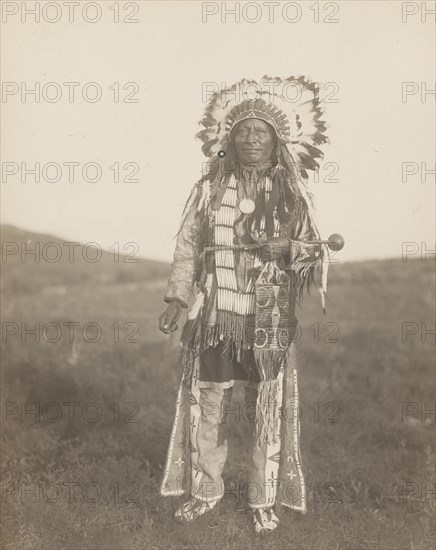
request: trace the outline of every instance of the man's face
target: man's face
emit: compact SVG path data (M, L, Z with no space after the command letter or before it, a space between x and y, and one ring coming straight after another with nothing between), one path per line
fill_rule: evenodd
M270 160L274 142L273 135L273 131L268 124L261 120L253 118L241 121L234 127L234 141L237 159L244 164L257 164Z

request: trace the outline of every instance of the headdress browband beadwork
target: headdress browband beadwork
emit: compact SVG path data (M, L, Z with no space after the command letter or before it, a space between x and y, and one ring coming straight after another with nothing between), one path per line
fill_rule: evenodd
M226 118L225 125L225 130L230 133L238 122L251 118L258 118L272 125L276 132L279 138L285 142L289 142L290 128L288 118L280 109L273 104L265 102L263 99L257 99L255 100L245 100L231 109Z

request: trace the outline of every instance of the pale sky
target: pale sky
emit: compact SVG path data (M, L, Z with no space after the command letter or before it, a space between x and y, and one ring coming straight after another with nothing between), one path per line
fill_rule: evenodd
M318 183L313 183L322 236L339 231L347 242L340 259L347 260L401 256L402 242L426 242L428 250L435 247L435 174L421 175L421 167L434 171L435 134L434 130L435 96L424 92L435 88L434 27L431 14L421 19L421 3L358 1L337 3L336 23L322 23L329 13L320 2L320 22L314 23L314 2L300 2L299 21L286 22L279 5L270 23L264 1L257 4L260 20L254 24L242 19L238 24L229 14L223 23L221 2L136 2L138 24L114 23L113 2L101 2L101 20L93 24L84 21L80 10L71 24L62 2L59 22L20 20L21 13L10 15L2 29L2 79L14 93L2 98L2 221L36 232L50 233L70 241L95 242L108 249L113 243L136 242L142 257L171 261L179 217L192 184L200 177L204 160L199 143L194 137L205 105L202 95L204 83L231 84L244 78L260 79L264 74L283 77L303 75L320 84L323 97L336 88L335 102L323 103L331 143L323 148L325 155ZM61 91L60 101L51 104L42 96L38 104L32 95L21 101L20 91L54 81ZM31 175L22 183L19 174L5 175L5 163L17 163L31 169L37 161L41 166L41 180L38 184ZM114 169L108 168L118 162L122 168L127 162L139 165L138 182L114 182ZM103 173L99 182L84 182L80 171L89 162L99 163ZM134 90L133 85L123 91L124 83L136 82L138 103L114 102L114 83L119 83L121 98ZM102 99L95 103L86 102L81 94L87 82L96 82L102 89ZM43 169L47 163L57 163L63 168L60 182L46 182L54 173ZM80 162L74 182L69 182L67 163ZM202 3L219 12L202 22ZM77 82L74 101L69 103L66 82ZM409 161L410 171L420 170L402 182L402 165ZM338 166L337 182L324 181L334 163ZM408 4L412 15L402 22L402 4ZM132 8L120 3L120 18L128 16ZM409 82L410 95L403 102L402 83ZM56 93L56 87L45 88L49 97ZM288 8L288 19L299 13ZM45 13L49 19L56 16L54 11ZM226 2L229 9L239 3ZM256 12L245 11L250 19Z

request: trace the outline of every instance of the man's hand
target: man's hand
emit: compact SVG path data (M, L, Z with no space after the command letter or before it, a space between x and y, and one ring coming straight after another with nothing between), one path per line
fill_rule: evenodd
M170 334L176 331L178 327L176 323L180 316L182 308L181 304L176 301L171 301L168 305L164 312L160 315L159 320L159 329L166 334Z
M295 261L304 262L313 262L317 260L320 254L321 250L321 244L314 243L309 246L303 246L297 242L290 242L289 257L291 262Z
M261 254L262 262L266 263L266 262L274 260L278 260L289 250L290 242L286 237L274 237L269 239L263 243L261 250Z

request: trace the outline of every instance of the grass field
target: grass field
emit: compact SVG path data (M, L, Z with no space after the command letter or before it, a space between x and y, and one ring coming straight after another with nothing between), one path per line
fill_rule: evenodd
M170 266L145 260L134 263L115 262L112 253L93 264L82 259L69 263L64 247L61 262L20 260L18 253L2 259L2 548L11 550L111 549L115 550L200 548L239 549L431 549L435 547L435 419L424 411L434 409L434 336L424 337L422 329L434 329L434 262L392 260L339 264L331 267L327 317L321 314L317 295L308 297L299 316L302 329L298 345L303 467L309 491L308 515L283 510L279 528L265 540L251 533L245 502L230 490L218 509L191 525L178 525L171 516L183 499L160 498L159 485L172 422L179 375L177 334L167 338L156 329ZM230 457L224 473L227 485L246 480L243 427L233 422ZM11 227L3 227L2 242L63 242L48 236L30 235ZM76 322L74 342L67 330ZM403 342L405 322L411 335Z

